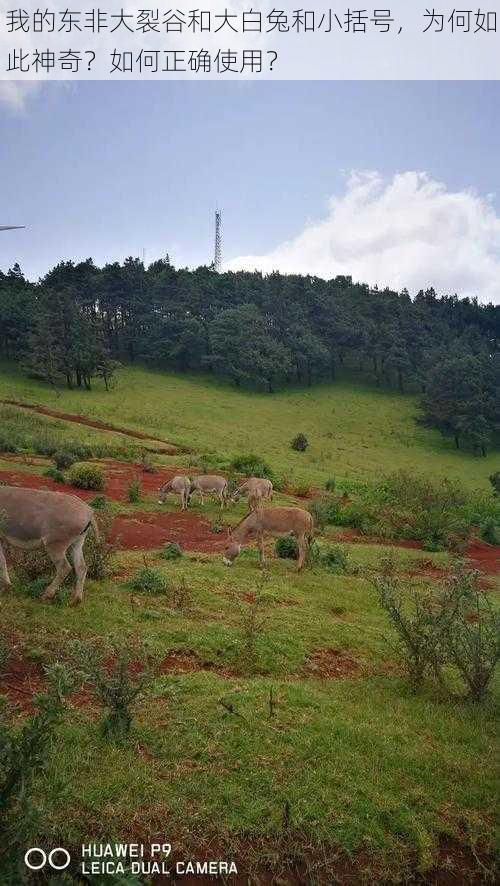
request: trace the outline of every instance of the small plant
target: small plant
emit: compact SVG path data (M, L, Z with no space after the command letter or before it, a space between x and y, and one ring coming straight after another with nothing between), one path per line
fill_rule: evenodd
M106 509L107 505L107 498L103 495L97 495L88 503L93 509L98 510L102 510Z
M101 724L101 730L104 736L113 741L120 741L127 738L130 732L133 719L133 709L139 698L145 691L153 676L151 663L142 646L133 643L127 649L112 647L111 655L106 656L104 650L95 649L95 644L76 643L73 646L73 654L80 669L83 678L91 685L96 696L104 706L106 712Z
M155 474L157 470L152 456L150 452L144 449L141 455L141 460L142 470L146 473Z
M293 559L297 560L299 555L298 544L296 538L291 535L285 535L287 536L278 537L275 543L275 552L278 557L285 559Z
M51 566L48 556L43 548L25 549L9 546L9 559L16 577L16 584L24 586L41 579L47 580Z
M56 450L53 455L53 460L57 469L63 471L69 469L78 459L74 452L69 451L65 449Z
M481 538L488 543L494 545L500 545L500 528L493 519L486 522L481 526L480 531Z
M326 481L324 485L325 490L329 492L334 492L336 488L336 481L335 477L331 477L326 480Z
M63 484L65 480L64 474L58 468L54 467L50 467L44 472L44 476L45 476L51 479L55 482Z
M241 455L235 456L231 463L230 467L235 471L248 477L252 476L270 479L276 491L283 488L283 481L275 475L273 471L270 467L262 458L255 454L250 453Z
M210 531L215 534L219 534L223 532L224 528L224 524L221 519L218 517L211 523L210 527Z
M500 496L500 471L496 471L489 476L489 481L493 489L494 496Z
M88 576L92 579L97 580L101 580L109 576L112 570L112 559L118 547L119 539L111 541L111 533L113 522L113 516L109 513L104 511L99 514L98 522L99 530L99 536L97 539L93 531L88 531L84 547L84 555L88 569Z
M93 490L97 492L102 492L105 486L105 482L103 472L98 466L87 464L77 464L72 467L68 476L68 480L70 484L78 488Z
M292 440L290 445L293 450L300 452L302 452L306 450L309 444L307 437L302 433L298 433Z
M175 560L180 559L183 555L182 549L179 544L173 542L169 542L164 547L161 555L163 559L168 560Z
M170 588L170 597L172 605L175 609L182 610L188 609L192 601L192 594L184 576L183 576L178 585L175 585Z
M446 598L451 601L461 617L450 621L446 641L449 660L454 664L468 688L470 697L474 701L479 702L484 698L496 667L500 658L500 614L494 610L488 597L479 587L479 572L459 569L449 578L445 592Z
M321 565L330 571L336 573L343 574L355 571L350 559L349 555L345 548L341 545L330 545L321 551L320 560Z
M127 491L127 498L130 503L138 503L141 499L141 485L139 480L137 478L129 484Z
M144 565L130 581L130 585L131 589L139 593L147 594L153 596L166 595L168 588L168 582L165 576L158 570Z
M256 670L258 661L258 641L259 637L262 633L265 622L265 618L260 611L260 601L257 599L245 607L242 613L241 624L241 662L244 669L251 673Z
M439 607L436 609L433 598L419 591L412 592L405 588L394 574L386 573L375 580L375 587L378 593L379 601L389 618L398 635L397 648L408 675L412 691L416 693L421 689L425 677L431 670L440 681L442 667L446 659L444 640L447 627L448 613Z
M7 716L7 708L0 708L0 865L5 883L21 883L25 881L24 871L20 871L19 860L26 846L33 845L31 841L40 824L38 811L32 800L32 789L34 778L46 768L49 748L56 728L63 716L66 708L65 697L75 687L74 675L63 665L58 664L46 668L47 690L35 697L36 711L19 727L17 722L12 726Z

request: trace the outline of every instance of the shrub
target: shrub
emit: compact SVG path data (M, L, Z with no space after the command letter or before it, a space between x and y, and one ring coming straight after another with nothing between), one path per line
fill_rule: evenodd
M268 464L261 458L253 453L234 456L230 466L233 470L245 476L253 476L270 479L273 484L274 488L278 490L282 488L283 484L281 480L276 476Z
M79 464L73 466L69 472L68 479L70 484L78 488L93 490L100 492L104 490L105 484L103 472L98 466L87 464Z
M61 449L56 451L53 455L53 460L55 464L57 469L61 471L69 469L77 460L77 456L72 452L65 449Z
M103 495L99 495L90 500L89 504L93 509L98 510L104 510L107 506L107 498Z
M500 613L494 610L488 597L479 587L479 572L459 569L448 580L445 595L461 616L450 621L446 639L449 660L454 664L468 688L471 699L480 702L485 696L497 664L500 659Z
M36 711L19 726L17 721L12 725L7 719L5 711L0 710L0 863L4 883L20 883L25 881L25 872L20 872L19 859L27 846L32 845L33 837L42 825L37 808L32 799L34 778L46 768L49 751L55 730L62 718L66 708L65 699L74 686L74 677L63 665L54 665L46 670L47 690L35 697Z
M84 555L88 568L88 575L91 579L98 580L102 580L111 574L112 570L112 559L118 547L118 539L114 541L110 539L113 522L113 516L106 512L100 514L98 519L99 537L97 538L91 529L87 534L84 549Z
M103 650L96 649L96 645L76 642L73 646L73 654L84 679L90 683L96 696L105 708L106 712L101 724L101 730L104 736L111 740L119 741L125 739L130 732L133 718L133 707L144 693L153 676L151 663L142 646L134 644L126 649L113 647L111 655L106 657Z
M320 564L332 572L341 574L353 571L353 567L350 561L349 555L346 550L342 545L331 545L321 551L320 558Z
M145 566L139 570L131 580L130 585L133 590L140 593L148 594L153 596L166 594L168 589L168 583L166 577L158 570Z
M127 490L127 498L130 503L138 503L141 499L141 486L140 481L137 479L130 483Z
M330 524L330 504L326 499L316 498L309 502L307 507L313 518L315 526L320 532L326 525Z
M489 476L489 481L492 487L495 496L500 496L500 471L496 471Z
M16 577L16 584L23 585L27 585L41 578L47 580L51 569L51 563L48 556L43 548L27 549L23 549L9 545L9 559Z
M291 448L298 452L302 452L306 450L309 444L307 437L303 433L299 433L292 439L291 444Z
M490 544L495 545L500 545L500 527L491 519L482 525L480 529L480 534L482 539Z
M325 490L330 492L334 492L336 488L336 481L335 477L331 477L326 480L326 481L324 485Z
M143 450L141 457L142 470L146 473L155 474L157 470L152 456L150 452L146 450Z
M180 545L174 542L168 542L163 549L162 554L163 559L168 560L175 560L180 558L184 555L180 546Z
M407 672L412 690L416 692L420 689L427 673L431 671L441 680L441 670L446 658L444 646L444 637L446 630L446 614L440 609L436 610L432 596L418 591L413 592L406 589L393 573L386 572L376 579L375 585L380 603L388 616L398 635L397 647L403 664Z
M44 472L44 476L48 477L54 481L61 484L65 483L65 478L63 473L55 467L50 467Z
M285 559L298 559L299 552L296 538L290 534L286 536L278 537L275 543L275 552L278 557Z

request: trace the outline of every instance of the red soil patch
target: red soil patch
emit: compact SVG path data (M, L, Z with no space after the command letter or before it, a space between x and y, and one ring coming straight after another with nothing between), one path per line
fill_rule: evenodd
M145 472L141 464L108 460L102 460L95 462L103 467L105 475L105 488L104 493L108 498L118 501L127 501L127 491L132 482L139 481L142 495L157 495L161 486L178 474L188 473L186 469L159 469L153 473ZM85 490L66 484L60 484L47 477L20 471L0 471L0 480L6 483L26 488L38 489L42 488L76 495L85 500L93 499L96 495L95 491Z
M20 657L17 652L13 652L0 672L0 692L8 697L11 702L17 705L24 711L31 713L36 709L33 700L34 696L45 688L45 682L41 665L35 662L29 661Z
M7 405L11 405L51 417L97 429L110 432L119 433L125 436L135 439L160 443L173 448L170 451L170 455L180 451L186 452L190 450L178 446L160 438L155 437L145 433L117 426L95 419L89 419L88 417L77 414L65 413L48 407L22 403L14 400L0 400L0 402ZM160 452L168 452L163 447Z
M336 649L331 648L317 649L308 659L305 666L305 673L309 676L322 679L341 679L351 677L359 674L361 668L359 663L348 655Z
M496 545L491 545L485 542L479 540L475 540L468 545L466 552L466 556L471 562L474 567L489 575L500 575L500 546Z
M111 534L111 541L116 543L119 548L127 550L149 550L161 547L168 542L178 542L184 550L212 553L222 551L225 544L225 535L212 533L209 521L196 515L180 511L161 514L138 512L128 516L118 516L114 522Z

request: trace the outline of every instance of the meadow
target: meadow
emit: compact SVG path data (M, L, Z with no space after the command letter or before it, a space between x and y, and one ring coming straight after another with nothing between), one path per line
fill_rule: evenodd
M101 731L103 708L88 687L69 696L69 707L46 748L45 764L33 783L33 803L39 813L32 836L48 845L75 847L86 841L169 839L178 858L235 858L243 883L430 883L495 882L499 678L482 705L468 701L455 674L447 673L447 689L430 678L417 695L411 691L394 645L395 636L373 587L389 553L399 576L420 593L440 586L454 562L454 551L431 552L378 539L348 538L334 525L317 534L320 551L340 541L350 566L337 572L314 560L298 575L293 561L271 556L261 570L255 548L246 549L229 570L220 557L225 531L246 513L242 502L220 514L217 504L192 502L188 517L214 539L206 550L186 545L179 559L164 560L161 547L117 548L108 577L88 580L82 607L70 608L66 591L52 607L37 601L35 583L15 577L13 593L0 596L2 632L8 647L6 662L0 661L0 691L19 705L8 713L18 729L33 712L33 693L44 686L43 666L71 659L74 639L108 650L139 645L154 660L153 675L135 706L130 735L114 742ZM307 505L292 489L305 483L319 488L334 475L341 490L354 494L357 486L399 469L440 479L443 475L490 495L488 475L498 468L498 453L478 459L416 423L416 398L390 394L348 377L336 383L267 396L239 391L208 378L152 372L141 368L121 369L112 392L54 390L3 365L0 372L0 399L41 405L151 435L180 448L154 454L157 471L191 470L203 455L225 469L238 453L257 452L286 483L273 504ZM10 433L17 432L21 452L0 454L0 480L7 481L10 472L41 483L51 455L33 454L40 439L56 437L66 449L77 439L98 451L92 462L108 472L111 458L125 470L128 463L141 482L140 444L119 434L5 406ZM112 515L146 521L162 514L178 518L178 501L158 504L154 476L133 504L123 490L107 505ZM136 578L146 569L161 577L162 587L153 594ZM495 605L499 598L499 578L492 573L481 577ZM311 444L304 453L293 452L289 442L298 431L305 433Z

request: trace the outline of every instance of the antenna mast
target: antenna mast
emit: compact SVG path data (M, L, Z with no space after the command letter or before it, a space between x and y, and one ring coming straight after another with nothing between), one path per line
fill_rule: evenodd
M215 237L214 260L213 264L214 270L218 273L220 273L222 262L222 213L220 209L215 209Z

